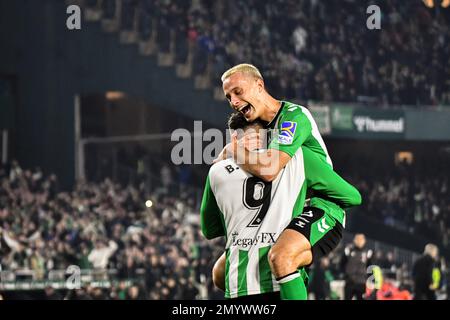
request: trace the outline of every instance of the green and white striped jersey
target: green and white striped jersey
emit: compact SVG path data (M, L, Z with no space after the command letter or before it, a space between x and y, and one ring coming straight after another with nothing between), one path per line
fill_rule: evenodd
M211 216L201 220L208 220L209 226L203 230L206 237L214 237L223 232L221 228L225 227L226 241L226 288L225 297L229 298L278 291L279 287L270 269L268 258L269 249L294 216L300 214L304 205L306 190L302 150L300 148L273 182L266 182L244 171L231 159L224 160L213 165L210 169L206 183L202 206L202 211ZM216 226L211 225L215 220ZM215 218L219 215L220 219Z

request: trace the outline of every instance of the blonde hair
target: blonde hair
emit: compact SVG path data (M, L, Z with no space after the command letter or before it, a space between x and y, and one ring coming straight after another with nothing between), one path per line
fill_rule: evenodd
M239 64L231 68L224 72L221 78L222 83L223 82L232 75L238 72L244 73L252 76L259 79L263 80L262 74L260 72L254 65L250 64L242 63L244 64Z

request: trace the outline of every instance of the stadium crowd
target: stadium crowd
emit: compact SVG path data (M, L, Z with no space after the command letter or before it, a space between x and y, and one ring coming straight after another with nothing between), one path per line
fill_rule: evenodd
M227 67L244 62L251 62L262 70L268 86L275 96L303 101L346 102L372 102L378 106L401 105L450 105L450 9L437 6L432 9L426 7L422 1L405 1L383 0L375 2L381 8L381 30L369 30L366 24L369 14L365 13L372 1L340 0L321 1L311 0L280 0L276 1L238 0L217 1L205 0L147 0L143 1L121 0L121 28L127 30L133 29L135 19L141 39L148 39L156 26L158 47L161 52L171 51L171 33L175 38L176 61L184 64L187 60L189 43L195 44L193 74L211 73L213 83L220 84L220 75ZM112 18L115 12L115 1L103 1L104 18ZM88 6L98 5L96 0L89 0Z
M11 166L0 168L0 271L34 270L36 280L45 279L51 270L65 270L71 265L77 265L83 270L115 270L112 289L108 290L87 285L78 290L62 292L49 288L45 291L47 299L172 299L223 298L222 294L213 286L210 274L215 260L223 250L223 240L207 241L201 234L198 222L198 206L194 190L174 179L174 167L163 166L160 171L162 183L148 193L144 184L123 186L108 179L97 183L79 183L70 191L60 191L56 175L44 175L40 169L24 170L14 161ZM448 219L449 207L433 200L447 201L439 192L446 192L446 182L433 183L427 180L415 187L395 176L381 181L362 179L359 187L366 200L363 210L375 217L381 212L385 223L397 226L392 220L404 224L411 223L408 230L420 233L419 223L431 215L439 219ZM411 265L399 264L391 251L378 251L372 259L382 268L391 272L390 276L411 289ZM342 263L345 245L343 244L311 272L322 277L322 282L345 278L345 267ZM449 230L441 229L445 234L429 234L438 244L442 242ZM410 202L408 196L415 200L411 206L404 204ZM336 296L329 290L326 297L331 298ZM317 290L317 277L311 289ZM442 223L430 223L442 228ZM319 273L323 265L326 273ZM409 171L404 165L401 170Z
M151 194L146 194L142 185L122 187L108 180L98 183L80 183L70 192L59 190L57 176L44 176L41 170L23 170L15 161L9 169L0 169L0 239L0 271L33 270L38 280L46 278L50 270L64 270L73 264L83 269L115 270L118 281L133 279L133 286L127 288L122 281L109 293L99 288L85 288L71 293L67 298L82 299L89 297L100 298L193 299L199 295L202 287L212 288L210 277L200 275L209 275L211 268L211 257L220 253L212 252L213 248L203 240L198 223L198 215L193 206L189 191L172 194L162 185ZM53 290L49 290L50 296L60 296Z
M450 105L450 9L428 9L419 1L379 0L382 30L368 30L366 8L373 1L341 0L281 0L269 2L253 0L120 0L102 2L103 18L114 17L117 2L121 4L121 30L130 30L137 26L141 39L146 41L156 29L158 48L161 52L171 52L174 43L176 62L186 63L190 48L194 47L193 75L210 73L215 84L220 84L219 76L227 67L242 62L251 62L262 69L270 90L277 97L302 101L314 100L326 102L371 102L380 106L403 105ZM206 241L200 232L198 214L198 185L194 187L173 179L174 168L167 165L153 168L152 174L161 173L160 183L149 189L144 180L135 184L120 184L109 179L77 183L72 190L62 190L55 175L45 175L41 169L22 169L16 161L5 167L0 166L0 274L11 271L32 270L36 281L46 279L52 270L65 270L73 264L84 270L113 270L114 281L108 290L86 284L79 290L59 291L47 286L45 294L46 299L187 299L224 297L213 286L211 276L212 265L223 250L223 240ZM345 176L358 187L363 196L363 204L358 210L390 226L418 235L449 249L450 229L449 167L442 168L432 167L433 173L425 172L406 164L400 164L391 171L370 169L366 165L364 172L348 172ZM347 272L342 262L346 254L345 245L341 244L337 250L314 267L310 283L316 290L333 279L345 279ZM397 263L393 252L378 251L373 258L374 263L387 270L403 285L411 285L411 266ZM316 292L316 296L333 298L332 292ZM85 0L88 6L97 6L98 0ZM350 169L359 167L348 162Z
M365 170L360 172L356 170L347 171L344 175L355 184L365 200L359 209L366 215L381 221L385 224L409 233L419 235L432 242L441 244L445 248L450 248L450 198L448 197L450 184L450 167L448 163L448 156L436 161L442 165L434 164L425 166L417 164L400 163L390 168L378 169L379 163L372 167L370 159L357 159L366 164ZM348 158L348 168L358 168L357 164Z

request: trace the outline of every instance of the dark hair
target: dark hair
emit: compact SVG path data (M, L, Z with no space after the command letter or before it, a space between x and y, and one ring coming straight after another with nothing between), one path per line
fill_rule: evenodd
M259 119L253 120L255 121L249 122L247 121L242 113L238 112L233 112L229 117L227 122L229 130L230 129L235 130L240 129L244 129L252 125L261 125L263 128L267 124L263 121Z

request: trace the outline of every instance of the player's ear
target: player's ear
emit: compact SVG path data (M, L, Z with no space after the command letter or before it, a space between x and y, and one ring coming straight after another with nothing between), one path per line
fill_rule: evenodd
M240 132L240 129L229 129L229 134L231 139L234 135L238 136Z
M232 136L235 130L234 130L230 128L229 127L228 131L230 138Z
M264 90L265 86L264 85L264 81L262 79L258 78L257 77L256 82L258 87L258 91L260 92Z

